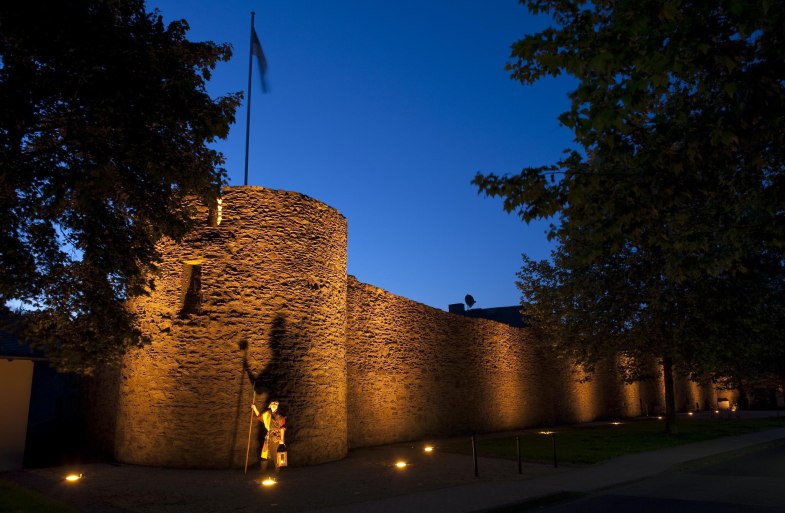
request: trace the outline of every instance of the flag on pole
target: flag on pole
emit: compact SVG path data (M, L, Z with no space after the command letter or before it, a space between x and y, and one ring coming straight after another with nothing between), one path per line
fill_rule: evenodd
M248 167L249 153L250 131L252 80L252 67L254 54L257 57L263 93L268 92L268 86L266 80L267 62L259 39L254 27L254 22L255 12L251 11L251 50L249 55L248 72L247 106L246 109L246 129L245 152L244 181L244 185L248 185Z
M269 90L266 79L267 63L261 44L255 29L252 26L252 40L251 49L252 55L256 56L260 74L262 87L262 91L266 94Z

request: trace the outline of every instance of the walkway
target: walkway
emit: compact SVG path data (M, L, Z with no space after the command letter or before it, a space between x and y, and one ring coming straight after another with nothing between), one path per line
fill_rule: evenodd
M435 452L427 455L420 447L402 444L354 450L342 461L309 467L285 469L277 485L270 487L261 485L261 476L255 469L246 475L236 470L189 470L156 468L127 465L93 464L80 469L85 478L75 483L66 483L62 477L71 470L63 467L0 473L0 479L13 481L75 507L84 513L142 513L301 512L340 513L420 511L465 513L488 510L562 492L592 492L656 476L685 463L757 445L785 439L785 427L734 437L730 437L618 458L602 464L585 467L566 467L524 463L522 476L517 473L517 462L480 458L480 478L474 478L472 457ZM402 471L393 464L401 458L410 464Z

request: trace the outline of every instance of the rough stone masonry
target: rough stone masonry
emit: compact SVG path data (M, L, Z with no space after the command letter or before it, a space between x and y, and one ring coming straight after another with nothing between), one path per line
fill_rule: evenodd
M91 424L103 448L118 461L137 464L202 468L238 467L244 464L250 427L252 461L258 460L260 428L250 416L250 405L255 393L258 405L275 396L288 420L287 441L290 465L308 465L344 458L350 448L426 438L495 431L641 414L642 406L653 409L663 402L661 383L624 385L610 364L587 383L574 366L533 349L528 331L488 320L463 317L417 303L347 276L347 221L337 210L299 193L246 186L225 188L219 214L201 208L202 223L182 243L162 242L164 260L152 294L132 302L152 343L128 354L120 367L99 373L91 388ZM676 393L683 407L716 402L715 390L682 380Z

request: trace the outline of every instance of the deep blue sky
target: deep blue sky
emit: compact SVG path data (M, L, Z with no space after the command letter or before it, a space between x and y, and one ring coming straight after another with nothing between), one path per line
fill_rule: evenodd
M517 216L504 213L501 200L480 196L470 182L476 172L517 173L522 167L553 163L571 142L571 135L555 118L567 108L568 80L550 80L526 87L510 79L504 68L513 41L548 24L548 18L534 18L514 0L406 0L393 2L377 0L281 0L260 1L148 0L148 9L159 8L167 21L183 18L190 23L189 39L231 43L235 56L216 68L208 90L215 96L246 89L249 52L250 11L256 11L255 27L267 55L269 94L262 94L254 63L249 184L300 192L336 208L347 218L349 230L348 271L360 280L441 310L471 293L481 308L518 304L520 298L514 283L523 251L535 258L547 258L549 249L542 224L526 226ZM242 105L228 140L215 145L225 154L230 185L243 185L246 105Z

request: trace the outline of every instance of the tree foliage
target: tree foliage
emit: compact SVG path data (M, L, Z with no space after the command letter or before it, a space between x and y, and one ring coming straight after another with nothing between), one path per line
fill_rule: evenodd
M588 366L599 358L623 351L636 356L656 356L697 373L709 370L747 376L763 370L766 353L784 356L780 315L782 311L785 202L785 5L777 1L702 0L532 0L524 2L532 13L552 16L553 25L514 43L508 71L525 85L546 77L567 74L578 80L567 111L558 119L574 132L577 147L553 165L526 168L514 176L477 175L473 181L483 193L504 198L504 209L526 220L555 217L549 236L558 243L551 262L526 261L519 278L525 307L546 340Z
M159 260L156 243L164 235L178 240L191 227L190 211L182 204L185 196L197 196L207 203L215 200L225 179L222 155L207 145L226 136L241 95L232 94L212 100L204 88L216 63L231 56L229 45L187 41L185 19L165 25L157 11L147 13L143 0L66 0L40 3L4 2L0 8L0 263L0 304L7 308L10 301L27 305L22 337L45 351L61 369L87 371L97 364L118 358L127 348L144 342L124 301L147 291Z

